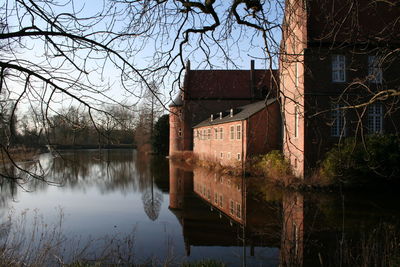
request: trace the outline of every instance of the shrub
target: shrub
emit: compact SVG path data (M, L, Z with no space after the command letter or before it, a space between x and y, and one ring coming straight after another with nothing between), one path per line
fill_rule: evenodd
M388 181L395 181L400 175L400 140L398 135L370 135L365 138L364 142L351 138L347 138L343 143L338 145L329 151L321 165L320 171L321 175L328 178L344 184L364 184L383 180Z
M265 155L260 156L255 160L257 161L256 165L256 169L268 178L282 182L287 185L295 178L292 174L289 162L285 159L283 155L280 151L274 150Z

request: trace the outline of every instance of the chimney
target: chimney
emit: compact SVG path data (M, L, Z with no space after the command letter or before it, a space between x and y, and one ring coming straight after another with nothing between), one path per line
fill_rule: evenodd
M190 71L190 60L187 60L185 68L186 71Z
M230 117L233 117L233 109L231 107L230 112Z
M219 119L222 119L222 112L220 112L219 115Z
M189 80L190 64L190 60L187 60L185 68L185 72L183 84L182 93L182 100L187 100L189 97L190 93L188 92L189 88Z
M210 119L210 121L213 121L213 114L211 114Z
M251 60L250 65L250 88L253 101L256 96L256 92L255 79L255 61L253 60Z

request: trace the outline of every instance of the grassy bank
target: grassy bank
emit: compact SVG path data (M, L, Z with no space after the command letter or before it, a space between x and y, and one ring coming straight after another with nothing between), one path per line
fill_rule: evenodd
M222 165L219 160L212 158L204 158L200 159L197 155L192 152L194 151L178 151L168 157L169 159L176 163L181 164L188 166L192 169L196 167L205 168L205 169L215 171L219 173L224 174L235 176L238 176L243 174L241 163L236 161L234 165Z
M6 151L7 150L1 149L0 152L0 164L8 164L14 162L25 162L34 160L40 153L40 149L21 147L17 147L15 148L11 148Z

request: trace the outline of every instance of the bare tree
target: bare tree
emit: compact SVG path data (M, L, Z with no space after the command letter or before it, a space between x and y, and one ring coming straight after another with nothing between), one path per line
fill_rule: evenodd
M154 82L171 96L181 87L184 62L189 58L195 67L210 68L236 68L243 55L263 60L266 69L278 68L279 57L294 62L303 62L302 54L285 49L285 43L281 43L281 36L299 38L297 28L287 26L298 18L308 18L307 12L299 12L299 7L306 11L317 6L326 13L319 25L323 27L322 35L315 41L324 47L327 37L335 45L326 47L332 51L350 43L337 39L344 28L357 26L357 10L363 10L364 1L349 1L338 10L329 8L329 2L339 5L338 1L280 0L276 1L262 0L236 0L230 1L206 0L202 1L178 0L128 0L104 1L89 9L83 2L71 0L60 1L8 0L1 2L0 13L0 92L6 92L14 102L12 115L19 106L33 102L41 104L39 115L45 126L49 124L48 118L60 103L77 103L87 109L92 125L97 128L94 112L110 114L101 108L104 103L122 104L126 98L131 98L135 104L143 94L143 90L150 91L155 99L165 106L161 98L153 89L149 81ZM399 87L393 87L378 91L370 90L370 86L354 81L361 88L366 88L369 97L356 103L346 103L346 107L363 107L374 101L399 95ZM398 37L394 32L398 25L396 18L378 37L392 39ZM376 5L393 9L395 14L399 7L396 1L382 1L374 0L367 3L368 7ZM398 45L386 45L382 59L397 58ZM295 97L281 86L279 92L284 101L296 101ZM302 116L310 116L321 113L321 109L315 109L306 114L300 109ZM281 72L295 65L280 63ZM116 94L122 98L116 98L113 88L123 89ZM2 143L2 150L7 151L8 145ZM392 102L392 107L397 108L397 102ZM293 72L287 71L294 79ZM383 46L377 46L380 52ZM298 106L305 106L302 101Z

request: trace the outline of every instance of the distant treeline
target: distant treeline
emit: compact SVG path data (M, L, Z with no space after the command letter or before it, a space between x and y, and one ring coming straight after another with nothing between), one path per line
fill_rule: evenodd
M168 115L164 115L158 118L154 113L148 110L144 109L134 112L118 106L107 107L104 111L93 114L89 114L86 109L81 109L71 106L66 110L62 110L53 115L43 119L43 117L38 118L37 112L33 111L29 112L21 116L14 113L13 116L9 113L10 109L3 108L0 117L0 142L5 147L21 147L47 149L45 148L66 149L86 149L109 148L135 148L137 147L146 151L153 151L160 154L164 154L168 153L169 133ZM152 120L156 121L154 124Z

